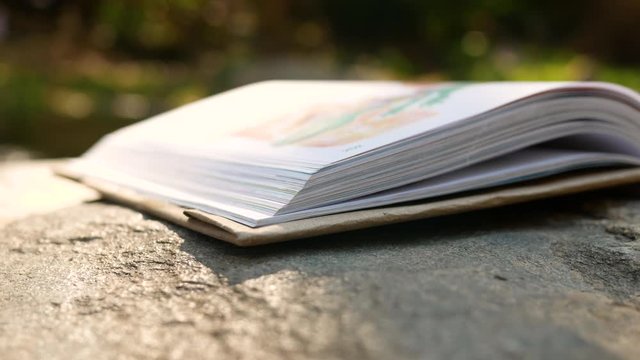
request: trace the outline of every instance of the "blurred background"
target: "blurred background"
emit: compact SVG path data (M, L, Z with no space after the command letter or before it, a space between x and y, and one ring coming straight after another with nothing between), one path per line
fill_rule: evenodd
M120 127L180 105L249 82L278 78L323 79L399 79L433 81L450 80L600 80L616 82L640 90L640 0L479 0L475 1L355 0L0 0L0 149L0 154L29 154L51 157L79 155L102 135Z

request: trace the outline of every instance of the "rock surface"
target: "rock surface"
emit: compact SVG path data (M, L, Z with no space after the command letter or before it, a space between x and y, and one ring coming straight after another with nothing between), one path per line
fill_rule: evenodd
M610 359L639 359L640 355L640 199L638 193L609 191L343 234L257 248L237 248L110 203L83 204L42 215L33 215L0 228L0 353L3 359L251 358L270 359L301 358L336 359L381 358L476 359Z
M100 198L99 194L93 190L69 180L53 175L52 166L61 165L63 161L31 160L3 161L3 154L9 157L0 146L0 227L16 219L33 214L44 213L60 209L84 202L96 200Z

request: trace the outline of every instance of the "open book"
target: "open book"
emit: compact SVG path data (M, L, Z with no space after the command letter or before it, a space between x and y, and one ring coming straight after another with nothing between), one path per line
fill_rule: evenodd
M583 168L640 165L640 95L631 89L608 83L584 82L518 82L411 84L395 82L299 81L268 81L245 86L207 98L119 130L106 136L70 166L75 172L129 189L145 196L229 219L251 227L256 227L331 214L439 197L532 179Z

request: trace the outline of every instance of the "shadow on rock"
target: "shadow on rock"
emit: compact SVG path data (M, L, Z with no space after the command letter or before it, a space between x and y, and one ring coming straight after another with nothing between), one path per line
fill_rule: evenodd
M518 256L522 252L530 252L532 246L543 246L537 237L571 225L586 213L603 213L599 206L606 207L609 201L596 193L559 199L541 201L444 217L349 232L250 248L242 248L209 238L175 226L174 231L181 232L184 242L180 248L216 272L226 277L231 284L283 270L299 270L309 274L324 275L333 275L352 270L377 270L384 268L407 266L407 269L481 265L491 266L501 263L507 263L511 256ZM502 261L488 254L502 256Z

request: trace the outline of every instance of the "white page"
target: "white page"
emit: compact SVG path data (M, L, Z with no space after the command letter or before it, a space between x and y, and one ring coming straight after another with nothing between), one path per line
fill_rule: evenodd
M284 162L304 161L322 166L372 149L462 120L532 95L569 86L588 87L593 85L569 83L537 82L473 83L463 84L411 85L394 82L276 81L242 87L180 108L116 132L105 141L132 144L152 143L161 148L214 157L239 156L280 159ZM295 137L296 132L304 131L304 118L308 119L307 127L329 121L340 113L357 113L369 107L373 109L342 126L320 132L317 136L300 141L284 141ZM385 111L413 100L409 95L423 92L422 103L410 106L393 116L381 116ZM455 87L442 100L429 104L429 100L443 87ZM284 123L294 123L301 119L302 125L285 128ZM282 129L280 136L272 136ZM308 120L314 113L319 115Z

